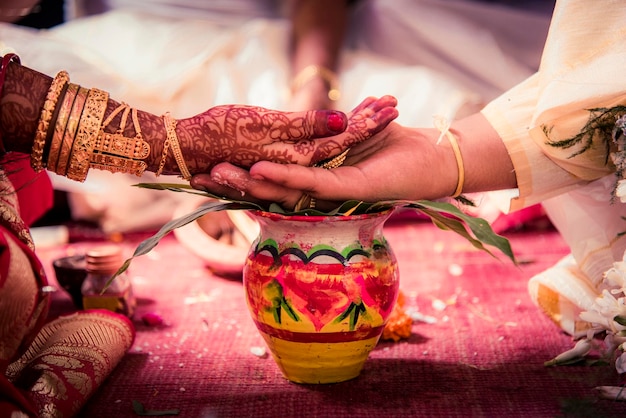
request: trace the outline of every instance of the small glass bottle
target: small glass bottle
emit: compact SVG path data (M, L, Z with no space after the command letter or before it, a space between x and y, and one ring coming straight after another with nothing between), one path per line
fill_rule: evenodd
M84 309L106 309L132 317L135 311L136 303L130 278L126 272L117 276L104 291L106 285L114 274L123 264L122 249L117 246L112 245L94 248L86 252L86 264L87 276L81 287Z

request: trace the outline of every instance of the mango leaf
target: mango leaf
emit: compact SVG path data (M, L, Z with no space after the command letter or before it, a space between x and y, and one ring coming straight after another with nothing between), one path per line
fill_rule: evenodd
M459 219L470 228L476 238L480 243L493 246L497 248L517 265L516 260L508 239L495 233L490 225L486 220L466 214L453 204L445 202L437 202L421 200L417 202L409 202L404 206L415 208L422 213L433 218L430 209ZM453 229L456 232L464 236L460 231ZM443 225L448 225L444 220ZM478 248L484 249L482 245Z
M127 259L117 271L112 276L107 282L104 287L103 292L108 288L115 278L127 270L134 258L149 253L153 248L157 246L161 239L175 229L179 228L193 222L207 213L225 210L260 209L257 204L245 202L225 202L212 200L200 206L188 214L168 222L156 233L139 244L135 250L131 258Z
M156 234L140 243L131 258L127 259L122 266L106 284L105 290L116 277L128 269L133 258L146 254L152 250L162 238L175 229L193 222L207 213L225 210L259 210L288 215L329 216L342 216L355 215L379 212L400 207L410 208L430 218L434 225L441 229L454 232L466 239L476 248L496 257L485 245L494 246L516 264L517 262L509 242L506 238L496 234L486 220L466 214L456 206L447 202L423 200L415 201L397 200L369 203L357 200L351 200L344 202L335 209L325 212L315 208L304 209L296 212L286 210L276 203L271 203L264 205L246 201L228 200L210 193L194 189L188 184L164 183L141 183L134 186L147 189L189 193L212 199L188 214L165 224Z

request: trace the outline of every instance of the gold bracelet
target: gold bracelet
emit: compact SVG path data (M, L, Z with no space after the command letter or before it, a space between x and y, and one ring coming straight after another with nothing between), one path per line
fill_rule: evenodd
M102 153L132 159L145 159L149 155L150 147L148 143L144 141L136 114L136 109L132 109L124 104L117 108L102 125L94 146L94 153ZM115 116L120 108L124 109L122 116L121 123L116 133L110 133L104 132L104 128L109 124L112 119L111 115ZM130 138L123 135L126 120L129 113L132 113L133 122L135 133L135 137Z
M326 169L334 169L340 166L344 163L350 148L348 148L338 155L329 160L320 162L314 165L318 167Z
M166 139L164 140L162 152L162 157L158 168L156 172L155 171L155 176L158 177L160 176L164 168L166 161L168 152L170 145L170 135L168 131L168 127L164 118L164 123L166 131ZM165 115L162 116L165 118Z
M90 167L115 173L122 173L133 174L137 176L141 176L147 168L147 165L144 161L127 158L99 153L93 153L90 162Z
M69 80L69 74L65 71L60 71L54 78L49 88L40 116L31 154L31 165L35 172L43 171L43 153L48 133L49 126L61 92L65 85Z
M85 107L88 89L81 87L79 87L72 107L62 140L58 159L55 170L52 170L60 175L65 176L67 173L70 156L76 136L77 129L80 119Z
M291 87L292 93L297 91L308 82L316 77L319 77L329 85L328 97L331 101L335 101L339 100L341 96L339 88L339 83L337 74L324 66L310 65L300 71L293 79Z
M452 196L450 197L455 198L461 195L464 186L465 176L464 164L463 159L457 139L453 133L446 129L445 134L449 141L452 147L455 157L457 165L458 171L458 180L456 188Z
M177 163L183 179L187 180L187 181L191 179L191 174L188 169L181 151L177 136L175 131L176 127L176 121L172 119L168 111L163 117L168 139L169 139L173 154Z
M330 170L340 167L344 163L348 153L350 149L348 148L338 155L329 160L320 162L313 165L316 167L322 168ZM314 209L316 206L316 199L305 193L299 199L294 207L295 212L302 210L304 208Z
M127 173L141 176L147 167L147 164L143 160L149 155L150 147L143 139L137 115L137 109L129 107L127 103L121 103L107 118L103 123L101 127L90 158L90 167L117 173ZM103 131L108 126L115 116L122 112L120 123L116 133L109 133ZM133 126L135 133L135 137L131 138L124 136L124 132L129 113L132 115Z
M67 88L59 111L57 117L50 145L47 161L47 169L51 171L56 172L57 165L62 144L67 124L72 107L78 91L78 85L70 83Z
M76 138L72 146L70 161L66 176L71 179L82 182L85 180L90 166L91 157L108 102L108 93L99 89L91 88L88 93L84 110L79 122L77 130Z

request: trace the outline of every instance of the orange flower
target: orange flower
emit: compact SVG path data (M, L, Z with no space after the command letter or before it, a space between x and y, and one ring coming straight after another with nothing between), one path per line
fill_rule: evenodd
M390 315L388 321L383 330L381 338L383 340L393 340L395 343L402 339L408 339L411 334L412 318L404 311L405 298L403 293L399 290L398 298Z

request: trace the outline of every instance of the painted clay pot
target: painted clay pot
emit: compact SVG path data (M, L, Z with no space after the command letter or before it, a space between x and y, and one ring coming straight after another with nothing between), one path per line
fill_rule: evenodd
M383 226L393 211L353 216L287 216L268 212L254 211L249 214L258 221L260 228L259 236L252 244L244 266L243 277L247 303L252 317L282 373L289 381L311 384L342 382L358 376L370 352L376 345L397 299L399 284L397 260L383 234Z

